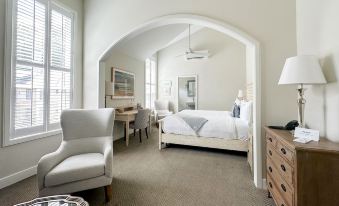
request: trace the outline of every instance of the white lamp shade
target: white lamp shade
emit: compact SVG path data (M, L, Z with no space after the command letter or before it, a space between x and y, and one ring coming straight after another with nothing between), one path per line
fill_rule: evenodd
M105 95L108 96L113 96L114 93L113 92L114 84L113 83L109 81L105 81Z
M238 93L238 98L243 98L244 96L243 90L239 90Z
M300 55L302 56L297 56L288 58L285 63L283 70L280 77L279 84L279 85L284 84L325 84L326 80L324 76L318 60L315 56L309 55Z

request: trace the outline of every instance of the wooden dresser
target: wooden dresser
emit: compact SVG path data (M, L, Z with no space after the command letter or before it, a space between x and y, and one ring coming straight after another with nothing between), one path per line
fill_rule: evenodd
M312 142L304 144L293 142L293 137L291 133L287 131L265 128L266 132L266 152L267 187L269 192L269 196L272 196L277 206L330 206L339 205L339 144L322 139L318 142Z

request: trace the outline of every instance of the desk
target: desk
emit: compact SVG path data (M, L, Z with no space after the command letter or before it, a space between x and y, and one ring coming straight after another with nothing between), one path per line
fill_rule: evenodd
M125 126L125 132L126 142L126 146L130 145L129 144L129 123L135 120L135 117L138 112L138 110L134 110L136 109L127 111L122 112L118 112L118 110L115 115L115 121L119 121L124 122ZM149 134L151 134L151 115L149 118Z

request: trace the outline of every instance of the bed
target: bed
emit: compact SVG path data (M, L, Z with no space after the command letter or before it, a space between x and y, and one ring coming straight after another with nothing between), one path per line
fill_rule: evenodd
M231 117L230 112L228 111L193 110L184 110L177 115L173 115L159 121L159 150L163 149L163 145L170 144L174 144L194 146L230 150L248 152L248 135L249 131L252 130L251 124L238 118ZM203 118L208 120L201 126L199 130L195 131L179 116L181 115L194 116ZM247 87L247 99L252 101L253 97L251 94L253 90L250 84Z

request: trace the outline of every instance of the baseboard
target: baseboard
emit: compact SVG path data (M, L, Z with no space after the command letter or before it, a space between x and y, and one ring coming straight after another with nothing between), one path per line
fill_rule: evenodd
M266 178L263 178L262 181L262 188L265 190L267 190L267 182Z
M2 178L0 180L0 189L4 188L22 180L34 175L37 173L37 166L33 166L33 167L28 168L24 170L18 172Z

